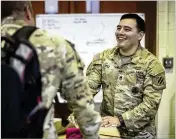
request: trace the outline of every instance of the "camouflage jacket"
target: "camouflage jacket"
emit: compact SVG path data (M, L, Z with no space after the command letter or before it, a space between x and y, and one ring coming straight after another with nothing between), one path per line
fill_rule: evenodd
M88 67L86 74L87 76L87 81L93 95L96 95L101 86L103 90L103 100L101 106L101 116L122 116L126 127L119 127L122 136L126 136L146 135L141 138L149 136L155 136L155 124L154 124L156 112L157 112L162 95L163 90L166 86L165 79L165 72L163 67L156 58L155 56L145 49L141 47L138 48L135 54L127 58L123 58L119 53L119 47L113 47L115 48L105 50L101 53L96 54L93 60Z
M51 106L53 99L56 95L59 86L62 85L61 92L61 96L67 100L69 107L73 110L75 114L82 133L85 138L98 138L98 130L100 125L101 119L100 115L94 111L94 107L92 94L88 90L88 88L84 79L83 73L84 65L81 60L79 56L73 49L68 42L64 40L61 36L56 36L58 35L39 29L35 30L29 38L30 43L35 47L38 54L41 70L43 87L42 90L42 99L47 106ZM24 21L20 20L15 21L12 17L8 17L8 18L4 20L1 29L1 35L5 35L7 34L11 35L15 32L21 27L26 25Z

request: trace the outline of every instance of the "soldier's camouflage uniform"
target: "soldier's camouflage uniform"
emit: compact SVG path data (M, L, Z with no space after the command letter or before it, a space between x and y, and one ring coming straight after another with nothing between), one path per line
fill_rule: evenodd
M69 107L73 110L75 114L82 133L84 138L98 138L98 130L100 125L101 119L100 115L94 111L94 107L92 95L88 90L88 88L84 81L83 72L84 65L78 55L69 44L61 37L43 30L38 29L30 36L29 40L36 48L39 58L42 76L42 81L43 85L42 92L42 98L48 108L52 103L53 99L57 92L59 85L62 85L61 92L61 96L68 101ZM8 34L12 35L17 30L23 26L26 25L24 21L20 20L14 20L13 17L9 17L2 22L1 31L1 35L5 35ZM53 106L49 112L49 113L45 119L44 129L46 138L58 138L55 132L55 128L53 126L53 120L52 120L54 112Z
M101 106L101 116L120 116L123 118L125 126L118 127L122 137L137 138L156 138L155 120L155 116L159 106L161 99L163 90L166 86L165 79L165 72L163 66L159 62L154 55L144 48L140 46L134 55L127 57L123 57L119 52L119 48L115 47L104 51L95 55L93 60L88 67L86 75L87 75L87 81L93 95L97 94L101 86L103 90L103 100Z

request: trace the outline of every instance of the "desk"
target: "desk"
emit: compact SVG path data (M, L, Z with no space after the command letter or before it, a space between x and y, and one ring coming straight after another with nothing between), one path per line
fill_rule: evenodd
M120 139L120 134L118 130L117 129L117 128L112 127L108 128L100 127L99 133L100 137L100 139ZM59 134L58 139L66 139L66 135L64 134L65 135L60 135Z
M100 127L99 131L100 139L101 137L106 138L104 137L109 138L120 138L120 133L116 127L111 127L107 128L103 127Z
M103 127L100 127L99 131L100 139L102 138L103 139L120 139L120 134L117 128L115 127L111 127L107 128ZM61 123L61 119L54 119L55 126L57 131L59 131L60 128L60 132L58 133L64 133L60 135L58 135L58 137L60 139L66 139L66 136L64 131L66 130L66 127L62 127Z
M105 136L101 135L100 134L100 139L120 139L120 137ZM57 137L59 138L57 139L66 139L66 135L61 135Z

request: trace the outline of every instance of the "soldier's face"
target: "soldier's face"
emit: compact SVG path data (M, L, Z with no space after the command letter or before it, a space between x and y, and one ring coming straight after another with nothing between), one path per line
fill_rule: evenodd
M133 47L134 46L138 45L140 40L142 39L143 35L140 34L142 33L138 31L137 24L135 19L122 19L117 27L117 29L115 33L117 41L119 48L123 49L126 50L124 49L129 49Z

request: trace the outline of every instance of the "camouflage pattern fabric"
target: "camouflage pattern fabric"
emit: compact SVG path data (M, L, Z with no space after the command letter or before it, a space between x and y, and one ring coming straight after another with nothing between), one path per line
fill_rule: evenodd
M155 121L155 116L159 106L161 99L163 90L166 86L165 73L163 66L159 62L154 55L144 48L140 46L134 55L127 57L122 57L119 53L119 48L115 47L104 51L95 55L93 60L88 67L86 74L89 87L93 95L96 95L101 86L103 90L103 100L101 106L101 116L115 116L122 115L125 123L125 127L118 127L122 137L126 137L133 138L131 137L142 138L153 138L156 136Z
M42 75L42 81L43 85L42 92L42 99L46 106L47 107L51 106L53 99L56 95L59 86L61 86L61 96L68 101L69 108L72 109L76 116L79 126L84 138L98 138L98 130L100 126L101 122L101 118L99 114L94 110L94 104L92 95L88 89L87 85L84 79L83 74L84 65L81 60L79 56L73 49L68 42L63 39L62 37L40 29L38 29L30 36L29 40L33 45L36 49L39 57L40 66ZM11 35L21 27L26 25L24 21L20 20L14 20L13 17L9 17L2 22L1 31L1 35L5 35L7 34ZM52 127L53 123L53 119L54 111L53 106L47 116L45 120L44 126L45 136L44 138L57 138L56 132L54 127Z

